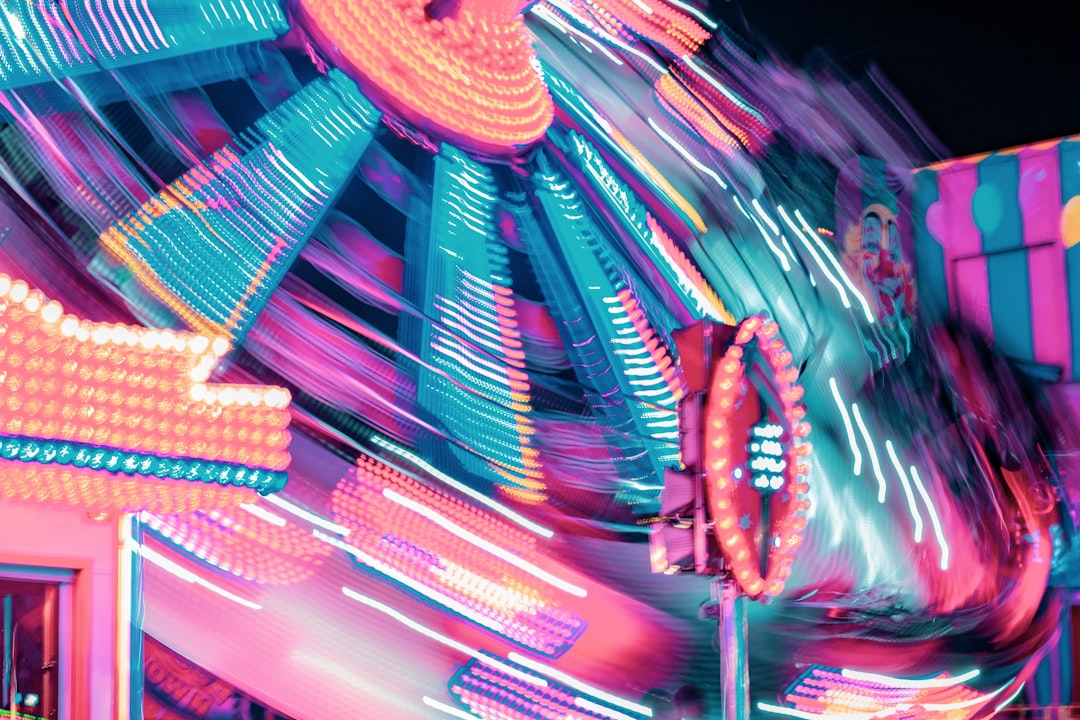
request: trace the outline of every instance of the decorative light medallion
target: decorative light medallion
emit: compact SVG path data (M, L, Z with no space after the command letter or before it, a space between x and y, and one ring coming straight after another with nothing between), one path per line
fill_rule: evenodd
M553 119L553 103L533 64L534 54L521 16L524 0L299 0L296 7L299 18L318 49L360 83L365 93L378 104L435 141L445 141L470 151L499 156L513 153L541 138Z
M223 338L80 320L24 283L0 273L0 383L3 407L0 417L0 500L59 502L103 510L174 512L235 505L253 498L252 490L264 495L280 490L286 483L289 393L281 388L205 383L230 344Z
M742 590L750 597L775 596L781 592L806 523L804 514L809 505L805 495L809 488L802 476L809 472L805 459L812 447L804 441L811 427L802 421L807 411L800 402L804 390L795 384L799 371L791 366L792 356L779 336L778 324L755 316L744 320L713 373L705 412L707 433L704 449L707 495L714 523L714 535ZM759 392L749 380L753 370L760 368L769 407L770 421L762 423ZM758 548L763 544L755 540L762 534L767 538L767 558Z

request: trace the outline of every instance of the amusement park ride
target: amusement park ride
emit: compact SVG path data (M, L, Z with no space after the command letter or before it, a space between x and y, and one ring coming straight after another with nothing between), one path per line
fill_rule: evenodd
M712 717L971 718L992 716L1025 691L1029 704L1064 705L1072 701L1076 570L1074 392L1080 360L1080 140L1070 139L942 162L876 86L800 71L712 22L689 0L49 0L6 4L0 16L0 718L245 720L261 711L283 717L660 720L678 712ZM676 688L690 688L698 709L675 708Z

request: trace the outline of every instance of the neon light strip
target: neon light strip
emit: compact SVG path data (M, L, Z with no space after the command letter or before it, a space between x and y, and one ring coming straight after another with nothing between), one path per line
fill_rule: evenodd
M1023 681L1014 692L1010 696L995 707L995 714L1000 712L1017 698L1023 690L1026 684Z
M590 388L589 401L594 411L614 426L627 427L631 424L638 430L613 439L620 446L620 461L642 465L640 470L631 471L643 478L645 460L652 465L649 480L662 468L678 463L678 442L673 430L677 421L674 410L682 390L668 351L633 290L635 278L618 259L603 231L585 207L581 194L558 170L548 174L546 161L535 176L538 198L554 232L548 239L551 252L540 253L538 278L545 295L552 300L552 314L564 324L573 337L566 341L578 377ZM630 402L612 402L611 397L624 397Z
M585 174L595 190L607 199L609 207L621 216L623 226L649 255L659 270L667 276L669 283L682 292L685 301L701 316L708 316L726 324L735 324L735 320L697 269L667 235L643 204L628 188L590 141L577 132L570 129L566 134L568 155Z
M235 577L261 585L288 585L307 579L332 551L303 528L288 524L280 517L280 526L269 513L249 520L235 511L211 509L179 514L163 514L141 513L140 518L159 539L172 545L174 550L182 550L201 561Z
M393 619L412 630L447 647L473 658L485 664L531 685L548 688L549 683L545 678L533 676L501 661L442 634L430 629L391 607L383 603L343 586L342 593L346 596Z
M848 669L842 669L840 673L845 678L858 681L875 683L892 688L938 688L953 687L978 677L982 672L976 668L958 675L948 677L936 676L931 678L917 679L909 679Z
M154 550L144 545L137 545L136 550L142 557L184 581L200 586L236 603L253 610L261 610L263 606L236 595L205 580Z
M549 677L568 686L597 698L608 703L647 717L652 717L652 711L648 707L622 698L588 684L566 673L521 655L515 652L511 652L507 655L509 660ZM492 665L485 658L480 661Z
M193 327L242 338L300 250L370 142L380 116L347 76L335 69L307 85L244 132L102 233L99 240L150 290Z
M766 119L754 108L748 104L740 97L718 82L712 76L711 68L701 63L693 55L687 55L682 58L687 68L719 92L738 109L754 118L761 126L768 127Z
M582 599L587 596L587 590L557 577L520 557L461 527L433 510L398 493L389 487L382 491L383 496L400 505L424 517L445 530L506 562L551 585Z
M961 711L984 704L998 695L1016 680L1011 680L996 691L984 694L962 683L980 675L978 668L953 677L942 674L934 677L910 679L852 670L834 670L815 666L787 691L784 699L795 707L783 707L761 704L759 708L778 714L804 718L866 718L897 714L912 718L948 717L959 718L972 716Z
M446 432L467 446L483 449L483 456L451 446L469 472L485 477L522 501L539 502L544 498L543 472L537 459L532 416L530 380L526 374L515 300L510 290L511 274L509 260L495 230L497 190L491 170L444 145L435 161L431 226L426 247L416 247L428 280L413 298L434 318L434 323L410 323L408 334L419 347L423 363L417 378L417 402L435 413L443 422ZM468 419L477 417L487 418L487 423Z
M664 74L666 69L649 56L580 16L566 0L547 0L549 4L571 17L584 27L593 32L602 40L610 43L619 49L644 61L659 74ZM532 10L535 14L543 6L540 2L533 6ZM545 7L544 11L550 13Z
M933 530L940 549L940 569L948 570L950 558L950 550L939 518L933 503L921 480L916 466L912 465L910 469L915 486L927 509Z
M714 30L719 26L700 10L680 0L665 0L670 4L674 5L678 7L696 18L711 30Z
M881 470L880 463L876 449L870 434L863 420L857 403L852 403L852 409L854 418L867 445L870 452L871 465L879 487L878 502L884 504L886 496L886 482L883 474Z
M887 452L901 481L907 501L909 509L914 522L914 539L916 543L921 543L923 538L924 522L918 509L915 497L910 482L904 469L898 457L893 444L891 440L887 440L885 444Z
M710 177L718 184L720 188L726 190L729 186L712 170L693 157L691 153L667 133L660 128L651 117L647 117L647 121L651 128L685 160L693 166Z
M345 543L339 539L324 534L316 530L312 535L320 540L345 551L362 563L417 593L439 604L466 619L501 635L511 635L510 631L503 623L483 615L452 598L426 585L417 582L413 579L389 565Z
M350 534L350 529L314 514L295 505L281 498L279 495L275 494L262 498L267 502L276 506L286 512L287 512L316 526L344 536Z
M782 243L785 250L792 259L798 261L798 259L791 245L786 236L781 234L780 237ZM812 275L811 277L811 282L813 285Z
M866 299L858 288L854 284L842 266L821 239L819 235L812 230L810 225L803 217L797 208L794 215L803 225L803 229L812 237L835 268L840 277L859 301L863 309L865 317L869 323L874 324L876 319Z
M168 3L156 3L153 12L145 0L138 6L134 0L113 0L107 10L99 0L96 8L90 3L5 3L0 12L0 89L11 89L89 74L103 68L107 70L258 41L271 40L287 31L288 25L277 0L233 0L232 5L237 12L217 16L217 22L208 22L205 0L189 1L190 12L172 12ZM260 25L251 21L252 11L262 18ZM173 44L164 41L166 34Z
M344 479L333 495L333 506L338 518L354 530L348 541L316 534L322 540L344 550L362 564L395 581L415 589L417 593L521 645L546 655L558 656L570 648L585 629L585 621L565 610L542 594L520 571L494 557L383 494L387 486L412 501L443 503L439 510L456 524L480 537L492 537L494 544L523 556L534 550L535 538L491 515L439 494L432 495L432 490L421 483L407 479L373 459L361 457L355 483Z
M805 720L820 720L820 718L827 717L833 720L871 720L878 713L831 713L825 714L810 712L763 702L758 702L758 709L775 714L798 718Z
M626 64L595 39L567 23L561 18L541 3L537 3L530 8L531 12L563 33L569 35L571 34L589 43L617 65L622 66ZM583 46L586 51L592 52L591 47ZM575 38L571 37L571 40L576 42Z
M764 210L757 198L753 198L751 202L754 209L762 219L769 227L775 235L780 236L780 229Z
M445 713L450 716L464 720L483 720L480 717L459 709L450 705L441 702L427 696L423 696L422 701L427 706Z
M815 261L824 273L829 281L835 287L844 307L848 309L852 307L846 291L839 281L833 274L823 261L814 246L792 220L781 205L776 207L781 217L805 246Z
M413 453L376 434L371 440L376 445L416 465L436 479L455 490L484 505L500 515L529 531L546 538L554 537L554 531L540 525L509 508L447 475Z
M738 208L755 226L775 256L779 258L782 269L786 272L791 272L791 265L787 258L766 231L761 222L747 211L737 195L732 195L733 200Z
M241 503L239 508L258 518L278 527L284 527L286 524L286 520L279 516L269 512L259 506L247 503Z
M136 554L132 551L136 544L133 535L133 515L125 513L119 517L120 548L118 560L119 564L117 636L117 706L124 714L132 709L132 659L131 654L133 634L136 629L132 622L133 610L137 601L137 595L140 579L134 566Z
M456 673L450 685L450 692L473 712L488 720L533 720L537 718L562 718L566 720L584 718L583 711L589 716L605 720L640 720L640 716L634 717L577 694L573 689L554 683L541 690L528 684L523 684L498 672L488 663L471 660L460 672Z
M863 458L856 439L851 419L845 403L841 398L838 386L835 377L830 377L829 383L834 399L841 414L850 447L852 451L854 458L853 474L857 477L861 476ZM883 492L883 488L879 488L879 495Z
M630 158L633 165L647 178L652 181L654 187L666 196L673 206L683 213L684 217L694 226L698 232L704 234L708 229L703 219L690 203L670 183L629 140L615 129L611 127L610 136L613 141L619 145Z

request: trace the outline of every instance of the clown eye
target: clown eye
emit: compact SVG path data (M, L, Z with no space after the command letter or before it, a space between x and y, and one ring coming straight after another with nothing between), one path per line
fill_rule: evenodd
M871 213L863 219L863 242L864 250L876 251L880 244L881 240L881 221L878 215Z

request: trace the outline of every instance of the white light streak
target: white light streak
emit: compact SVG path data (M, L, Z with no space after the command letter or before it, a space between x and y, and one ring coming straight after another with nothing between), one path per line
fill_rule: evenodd
M863 459L862 454L858 446L850 416L845 403L841 397L835 377L830 377L829 383L834 399L841 414L850 446L854 457L853 473L856 477L861 476L862 464Z
M876 319L866 299L858 288L854 284L828 247L824 244L819 235L811 230L809 225L798 210L796 208L795 213L796 218L802 223L808 234L812 236L823 252L837 271L840 277L859 301L863 309L865 317L870 324L874 324Z
M550 538L554 536L554 532L528 519L516 512L452 478L431 465L418 456L379 436L375 436L371 439L373 443L403 458L416 465L435 478L459 492L484 505L497 513L530 531L545 538Z
M277 507L282 510L308 522L311 524L337 534L342 535L349 535L350 529L314 514L295 505L287 501L275 494L262 498L267 502Z
M624 699L588 684L572 676L514 652L510 652L508 658L512 662L516 663L549 677L568 686L611 704L647 717L652 717L652 711L646 706Z
M892 688L928 689L952 687L962 684L979 676L982 672L976 668L954 676L946 677L938 676L930 678L916 679L899 678L886 675L847 669L841 670L841 675L848 679L864 682L869 682Z
M427 706L445 713L450 716L464 720L482 720L478 716L434 699L427 696L423 696L422 701Z
M285 519L266 510L259 506L247 503L241 503L239 507L250 514L278 527L283 527L287 524Z
M928 512L933 530L940 549L940 570L948 570L950 559L950 550L939 518L934 505L920 477L916 466L912 465L910 469L912 479L919 494Z
M891 439L885 442L887 452L901 481L914 524L914 539L916 543L921 543L923 538L924 523L918 508L912 488L906 472L898 457Z
M850 309L851 305L847 293L841 283L833 274L821 258L813 244L803 233L786 212L782 206L778 206L777 210L781 217L796 236L808 250L831 284L835 287L844 307Z
M384 497L424 517L445 530L508 563L553 586L578 597L587 597L587 590L560 578L501 547L459 526L433 509L404 496L389 488L385 488L382 492Z
M154 550L144 545L137 545L137 552L145 559L172 574L182 580L200 586L225 598L250 609L261 610L262 606L232 593L205 580Z
M462 653L523 682L539 687L549 687L549 682L544 678L528 674L496 658L492 657L427 627L403 614L399 611L381 602L343 586L342 593L346 596L393 619L418 633L447 647Z
M672 137L659 127L655 121L649 116L647 121L651 128L681 156L685 160L693 166L710 177L718 184L721 189L728 189L728 185L712 170L693 157L693 155Z
M864 423L857 403L853 403L852 406L853 415L857 424L870 452L871 466L879 485L878 503L884 503L886 496L886 482L880 467L880 463L875 446L869 432Z

